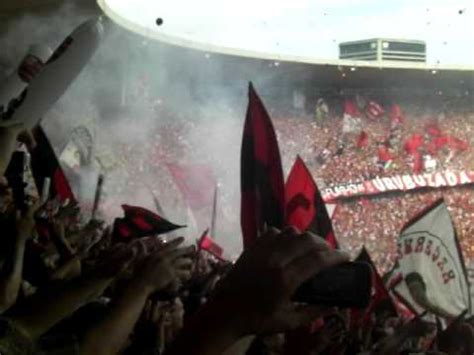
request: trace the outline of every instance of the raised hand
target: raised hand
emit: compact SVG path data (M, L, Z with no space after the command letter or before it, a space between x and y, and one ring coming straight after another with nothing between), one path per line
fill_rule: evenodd
M291 302L291 298L299 286L320 271L344 262L348 261L348 256L338 251L332 250L323 239L310 233L299 235L295 229L289 228L281 232L273 228L255 243L254 247L244 252L233 269L217 290L214 302L218 305L227 307L232 310L236 328L242 335L250 333L272 333L298 327L316 318L322 311L321 307L295 304Z
M217 287L214 295L200 311L193 322L188 324L169 350L168 354L220 354L241 337L250 334L264 334L275 333L299 327L326 313L324 309L319 306L296 304L291 301L293 295L300 285L322 270L348 261L349 257L341 252L331 249L323 239L310 233L300 234L294 229L287 229L282 232L271 228L267 233L258 239L252 247L243 253L233 268Z
M180 286L181 282L188 280L191 276L192 260L190 257L194 251L194 246L179 248L179 246L184 240L184 238L178 238L168 243L162 244L157 240L158 245L157 250L144 257L136 269L136 278L135 282L145 289L149 294L159 290L170 289L175 290Z

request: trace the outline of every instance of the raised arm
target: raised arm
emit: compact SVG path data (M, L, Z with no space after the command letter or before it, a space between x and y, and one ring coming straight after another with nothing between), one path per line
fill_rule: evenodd
M160 250L146 257L142 265L136 273L136 277L118 298L109 315L101 322L88 331L81 346L81 353L101 355L118 353L126 342L142 311L149 296L155 292L170 287L175 287L180 280L189 278L192 260L186 257L192 252L193 247L177 249L178 245L183 242L183 238L178 238L165 246Z

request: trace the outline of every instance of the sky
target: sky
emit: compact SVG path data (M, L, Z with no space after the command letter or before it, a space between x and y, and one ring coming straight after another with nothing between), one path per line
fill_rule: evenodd
M144 29L149 35L177 42L184 40L196 44L201 48L222 47L250 51L273 53L283 56L299 56L317 59L338 59L338 43L345 41L379 37L423 40L427 42L428 63L474 65L474 32L471 28L474 23L474 0L304 0L242 0L238 1L204 0L197 1L185 0L176 0L165 3L152 0L98 0L122 20ZM161 18L164 23L160 26L156 25L156 18Z

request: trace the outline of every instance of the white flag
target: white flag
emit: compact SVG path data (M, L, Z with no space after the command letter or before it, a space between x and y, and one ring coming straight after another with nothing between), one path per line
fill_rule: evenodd
M421 215L410 222L402 231L398 243L398 271L403 277L403 282L408 285L412 280L420 282L424 285L428 302L435 307L453 316L459 315L466 309L470 310L470 295L464 263L457 239L455 230L444 200L439 200ZM398 288L399 292L405 288Z

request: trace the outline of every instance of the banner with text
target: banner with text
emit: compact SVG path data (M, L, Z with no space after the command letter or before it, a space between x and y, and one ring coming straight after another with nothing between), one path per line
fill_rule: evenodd
M415 175L400 175L388 177L378 177L374 179L358 183L350 183L327 188L322 190L323 200L328 201L337 200L338 198L358 196L379 194L387 192L414 190L429 187L433 188L446 187L452 187L474 183L474 172L462 171L447 171L443 172L430 173Z

